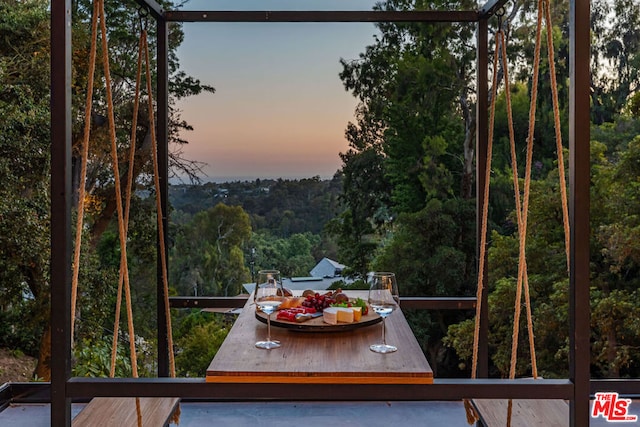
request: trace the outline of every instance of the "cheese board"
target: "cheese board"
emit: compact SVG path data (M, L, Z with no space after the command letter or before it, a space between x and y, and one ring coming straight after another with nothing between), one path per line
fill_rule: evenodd
M296 331L315 332L331 332L348 331L372 325L383 321L380 316L369 309L364 299L369 293L365 291L352 291L344 292L340 289L333 291L325 291L305 290L300 296L300 292L283 291L286 296L281 304L280 309L271 315L271 325ZM267 315L256 309L255 316L260 322L267 323ZM292 310L298 313L303 312L303 314L288 316L280 316L282 311ZM342 307L334 307L339 304Z
M334 324L325 323L323 316L313 317L303 322L295 322L280 319L276 319L275 312L271 318L271 326L289 329L294 331L311 332L331 332L350 331L356 329L373 325L382 321L381 317L370 310L368 314L362 316L360 320L349 323L343 323L341 322ZM255 315L256 319L266 324L267 320L266 314L256 310Z

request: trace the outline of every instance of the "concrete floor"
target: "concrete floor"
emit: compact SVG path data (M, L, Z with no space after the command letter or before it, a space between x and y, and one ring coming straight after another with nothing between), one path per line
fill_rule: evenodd
M251 427L325 427L468 427L462 402L437 402L352 402L344 403L322 402L282 402L220 403L204 402L200 403L186 402L181 403L180 427L210 426ZM11 406L0 413L0 427L48 427L50 423L50 406L46 404L21 404ZM591 419L590 427L602 427L612 425L602 418ZM630 408L630 414L640 414L640 401L634 400ZM75 403L72 407L72 416L80 412L84 405ZM624 425L640 426L640 421L636 423L624 423Z
M180 427L210 426L251 427L298 427L302 426L355 427L396 427L425 426L468 427L462 402L354 402L346 403L318 402L305 402L287 403L283 402L221 403L204 402L200 403L181 402ZM22 404L11 406L0 413L0 426L21 427L49 427L50 408L48 404ZM72 411L73 417L82 409L83 405L73 404Z

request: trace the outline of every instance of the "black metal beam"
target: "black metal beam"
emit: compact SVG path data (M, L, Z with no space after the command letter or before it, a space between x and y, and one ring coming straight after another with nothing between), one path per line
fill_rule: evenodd
M488 40L488 20L484 18L478 21L477 28L477 42L476 51L477 63L476 67L477 79L476 124L476 251L478 262L481 242L481 228L485 189L487 185L485 172L488 159L488 129L489 99L488 76L489 49ZM488 257L485 258L483 269L483 281L485 285L481 295L481 307L479 319L478 359L476 376L481 378L488 377L489 356L488 351L489 322L488 315L488 290L486 285L488 281ZM476 267L476 271L479 272L479 263Z
M385 396L385 400L460 400L464 398L513 399L570 399L573 394L573 384L567 380L555 380L447 379L435 379L433 384L423 385L359 384L271 384L267 387L258 384L246 383L215 384L206 383L204 379L134 378L115 379L105 378L73 378L66 384L69 397L79 398L121 396L126 397L175 397L199 399L236 401L251 400L283 400L290 401L311 400L344 401L367 400L371 401L380 400L380 396Z
M6 383L0 387L0 413L3 405L12 404L49 403L51 398L50 392L51 384L47 382L30 382L26 383ZM592 399L596 392L608 391L615 392L626 398L640 398L640 379L595 379L590 381L590 395ZM191 396L181 396L184 400L213 401L219 400L209 396L203 397L198 395L203 387L213 388L218 386L205 383L203 379L183 379L178 379L180 391L189 387ZM446 379L440 379L436 378L430 387L441 387L453 385L456 387L472 380ZM73 402L85 401L92 396L74 397ZM113 391L114 384L107 385ZM501 387L493 382L491 386ZM559 386L564 387L562 381ZM448 400L443 398L438 400ZM247 400L243 398L237 400ZM480 380L476 380L478 384Z
M51 285L50 320L51 346L51 426L68 426L71 422L71 403L66 392L66 384L71 372L71 206L72 202L71 173L72 120L71 115L71 66L72 62L71 41L71 0L51 1L51 99L50 103L51 109L51 177L50 274Z
M163 243L165 248L169 247L168 205L169 157L168 145L169 136L169 63L168 25L164 18L156 19L157 29L157 45L156 49L157 61L157 85L156 90L157 112L156 129L159 184L160 188L159 193L161 204L161 212L156 213L162 216L163 235L164 239ZM157 264L156 268L157 298L157 324L158 356L157 367L159 376L169 377L170 372L170 362L169 351L173 351L169 346L163 275L162 254L160 247L160 235L158 229L157 240ZM165 250L165 262L168 267L168 251Z
M590 381L590 395L594 396L596 392L602 392L613 391L625 396L628 397L640 398L640 379L599 379Z
M589 425L590 337L590 210L590 126L590 0L570 0L570 45L569 60L570 64L569 133L570 207L570 265L569 269L570 291L569 307L570 335L570 378L575 385L575 395L570 404L570 426L576 427Z
M152 0L135 0L140 6L146 10L157 20L162 19L164 14L164 9L156 1Z
M166 11L164 15L166 20L172 22L476 22L478 18L478 11Z

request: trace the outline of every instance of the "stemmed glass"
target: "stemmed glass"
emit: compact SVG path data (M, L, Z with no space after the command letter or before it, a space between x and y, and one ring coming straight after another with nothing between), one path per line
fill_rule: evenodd
M370 350L377 353L389 353L397 351L397 347L386 344L385 333L385 319L390 314L398 307L399 301L399 294L395 274L388 272L373 272L368 274L367 281L369 288L369 294L368 301L374 312L382 317L382 344L374 344L370 346Z
M270 333L270 315L283 303L283 296L278 295L278 291L280 279L280 272L277 270L262 270L258 272L258 279L256 285L254 297L257 307L267 315L267 324L268 328L266 340L256 342L255 347L263 349L272 349L280 347L280 342L275 340L271 340Z

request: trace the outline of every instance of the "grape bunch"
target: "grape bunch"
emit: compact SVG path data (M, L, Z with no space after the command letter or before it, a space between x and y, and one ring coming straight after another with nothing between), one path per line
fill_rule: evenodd
M318 293L313 294L315 295L307 295L305 300L302 302L302 306L305 307L314 308L317 312L321 312L332 304L336 302L334 298L330 295L322 295Z

